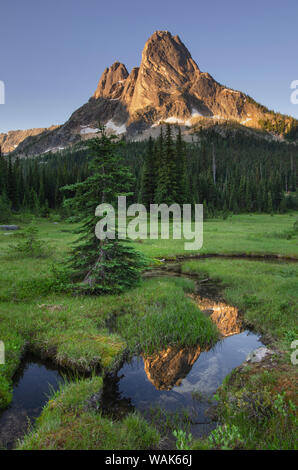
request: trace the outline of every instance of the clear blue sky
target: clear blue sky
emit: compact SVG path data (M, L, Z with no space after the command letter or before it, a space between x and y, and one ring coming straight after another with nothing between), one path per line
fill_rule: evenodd
M16 129L47 126L64 122L74 110L86 102L95 90L99 77L105 68L117 60L126 64L128 70L140 64L142 50L146 40L155 30L162 29L178 34L189 50L202 71L207 71L219 82L247 93L271 109L298 117L298 106L290 103L290 83L298 78L297 46L298 42L298 0L225 0L202 1L198 0L111 0L53 0L49 1L33 0L0 0L0 79L6 84L6 105L0 105L0 132Z

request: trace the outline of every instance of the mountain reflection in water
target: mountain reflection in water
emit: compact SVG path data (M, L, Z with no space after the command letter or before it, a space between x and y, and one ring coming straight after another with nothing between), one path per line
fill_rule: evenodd
M239 310L235 307L228 304L222 301L217 301L210 299L206 297L202 297L198 295L189 295L195 302L203 313L210 315L211 320L215 323L217 327L220 332L224 337L233 335L238 334L243 331L242 324L241 320L239 316Z
M149 380L153 384L157 390L171 390L175 385L179 386L183 378L187 376L196 360L197 360L201 352L201 348L199 347L180 349L176 347L170 347L151 356L144 356L144 369Z
M184 348L170 347L150 356L143 356L144 364L144 369L148 379L154 386L158 390L170 390L175 386L179 386L182 381L189 373L200 355L202 351L208 351L209 347L203 349L199 346ZM232 335L239 334L242 330L241 321L239 318L239 312L237 308L229 305L222 301L216 301L203 297L195 295L190 296L204 313L210 315L211 320L215 323L222 336L226 337Z
M129 401L130 405L146 415L148 410L157 408L171 413L181 412L186 409L192 420L191 433L196 436L205 435L215 426L205 414L206 410L210 407L210 399L225 378L233 369L241 364L250 352L262 345L258 335L245 331L239 334L231 335L224 338L209 350L201 350L197 347L181 349L169 348L154 356L141 357L136 355L128 362L124 363L121 369L113 376L105 377L105 386L108 397L107 405L118 400L119 407L123 405L125 400ZM117 392L113 398L110 391L117 388ZM112 388L110 382L116 382L116 387Z

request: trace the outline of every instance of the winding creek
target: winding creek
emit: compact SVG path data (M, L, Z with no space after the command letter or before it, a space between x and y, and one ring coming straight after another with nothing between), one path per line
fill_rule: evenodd
M245 330L242 326L241 318L237 309L227 304L219 297L216 284L197 284L196 293L190 296L203 312L215 322L222 337L215 346L209 350L203 349L199 346L181 349L170 347L150 356L135 356L121 366L120 370L105 376L102 400L102 408L104 412L119 417L135 408L148 417L148 412L158 408L171 413L186 412L190 421L190 430L195 437L204 436L217 426L208 412L212 403L212 397L227 375L244 361L249 353L262 345L259 335ZM47 402L52 390L56 390L63 379L61 372L50 363L41 362L35 358L27 357L14 378L13 400L10 407L0 413L0 448L13 448L17 440L22 438L36 418L40 415L42 408ZM166 275L182 275L176 272L167 272Z

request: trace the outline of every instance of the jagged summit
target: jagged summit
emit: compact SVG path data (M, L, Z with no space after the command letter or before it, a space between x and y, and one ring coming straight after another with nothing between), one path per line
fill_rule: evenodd
M143 50L142 56L141 67L133 69L129 80L126 79L130 77L124 64L116 62L110 67L106 68L100 79L98 86L93 96L95 99L106 97L113 99L122 99L127 106L130 114L147 106L160 106L162 103L162 94L168 94L169 88L179 89L194 79L194 75L199 72L198 66L193 60L189 52L178 36L172 36L170 32L166 31L156 31L147 41Z
M161 66L165 63L172 66L172 70L174 73L179 70L188 73L198 70L198 66L193 60L190 53L186 47L182 42L178 35L174 36L168 31L156 31L147 41L144 47L142 55L142 62L148 60Z
M201 71L178 35L173 36L169 31L156 31L148 39L143 49L140 67L134 67L129 74L126 66L118 61L104 70L95 92L88 102L73 113L68 121L62 126L39 139L29 138L19 145L17 151L32 154L41 153L52 148L62 147L93 136L99 121L114 133L120 134L125 133L130 137L146 135L154 130L161 122L176 123L187 128L202 122L214 123L225 120L233 120L245 126L258 128L260 120L273 119L274 115L240 91L236 91L219 84L209 73Z

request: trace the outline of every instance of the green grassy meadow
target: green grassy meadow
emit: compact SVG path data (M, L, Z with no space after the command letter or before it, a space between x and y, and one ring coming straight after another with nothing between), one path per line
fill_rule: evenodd
M199 251L200 254L229 254L268 255L272 254L297 258L298 256L297 237L290 235L297 217L297 213L291 214L280 214L272 216L268 214L244 214L234 215L225 220L221 219L211 219L204 222L203 246ZM186 255L196 253L190 250L185 252L184 244L185 240L149 240L149 239L135 245L139 249L146 255L151 258L174 258L178 255Z

